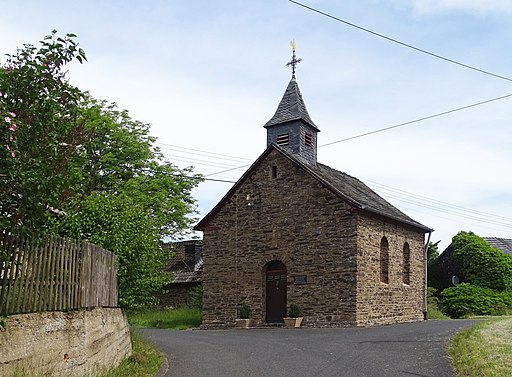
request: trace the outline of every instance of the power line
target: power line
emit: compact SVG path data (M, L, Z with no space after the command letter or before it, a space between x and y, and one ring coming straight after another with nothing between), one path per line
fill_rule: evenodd
M508 94L503 96L468 105L454 109L428 116L387 127L368 132L339 140L327 143L319 146L319 148L342 142L343 142L370 135L377 133L404 126L434 118L460 111L485 104L500 100L507 98L512 97L512 94Z
M473 215L470 210L460 210L456 211L437 205L433 205L420 199L408 198L393 194L389 192L381 195L419 207L426 208L434 211L448 214L454 216L479 222L512 229L512 222L507 222L496 220L490 219L489 216L482 217Z
M247 165L244 165L221 171L213 173L210 173L203 176L205 177L220 174L227 172L244 168L248 166L250 166L250 164L245 164Z
M488 75L505 80L512 81L512 79L501 75L497 74L466 64L442 56L417 47L411 45L363 27L339 18L314 8L308 6L299 2L292 0L288 0L297 5L314 12L337 21L371 34L400 45L428 55L445 61L454 64Z
M447 220L453 222L453 218L455 217L457 219L457 223L460 224L464 224L472 226L478 226L481 228L485 228L487 229L496 231L499 227L483 224L473 221L464 221L463 219L456 217L458 216L452 216L451 218L447 216L442 216L438 214L428 214L438 219L440 219ZM418 206L410 206L406 204L402 204L401 207L402 208L406 209L420 213L425 213L425 211L421 211Z
M186 157L167 154L163 155L168 158L172 161L177 161L194 164L213 167L220 168L234 168L236 169L235 165L220 162L205 160L197 159Z
M155 171L150 169L146 169L144 168L142 169L137 169L136 171L144 173L156 174L169 176L186 179L192 180L203 181L210 181L226 183L236 183L236 181L225 180L217 179L207 178L200 176L191 176L183 174L178 174L170 172L160 171Z
M242 162L247 161L247 162L252 161L252 160L235 156L206 151L204 150L196 149L169 144L158 141L154 144L163 145L162 149L170 149L172 150L176 148L181 149L186 151L201 152L199 153L185 152L191 154L196 154L201 155L205 154L212 157L213 158L218 158L213 156L218 156L227 159L232 159L237 160ZM204 154L199 154L202 153Z
M214 155L213 156L211 152L202 151L201 153L198 152L184 151L177 148L165 147L159 147L161 150L166 151L177 153L185 154L203 157L206 157L210 159L215 159L219 160L230 161L239 163L241 162L245 162L246 159L230 157L227 156L223 157L218 157Z
M431 203L435 205L439 205L453 209L455 211L462 211L470 213L475 215L489 218L494 219L498 219L506 222L512 225L512 218L488 213L455 205L449 203L434 199L424 196L415 194L410 192L395 188L364 178L361 179L364 181L370 183L375 186L378 186L380 190L393 192L394 193L415 199L420 200Z

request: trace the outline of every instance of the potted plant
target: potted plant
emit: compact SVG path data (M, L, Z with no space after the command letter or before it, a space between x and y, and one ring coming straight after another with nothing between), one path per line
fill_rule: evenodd
M296 304L292 303L289 308L288 317L282 318L284 319L285 327L292 327L296 328L300 327L303 319L299 306Z
M239 317L236 321L236 327L248 328L252 326L253 322L253 319L249 319L250 312L250 308L249 307L246 303L242 303L239 308Z

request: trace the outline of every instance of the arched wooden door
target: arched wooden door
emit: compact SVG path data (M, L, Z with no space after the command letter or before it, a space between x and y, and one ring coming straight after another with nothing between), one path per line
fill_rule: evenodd
M286 316L287 296L287 271L285 265L279 261L274 261L269 264L266 270L266 323L276 323L283 322L283 318Z

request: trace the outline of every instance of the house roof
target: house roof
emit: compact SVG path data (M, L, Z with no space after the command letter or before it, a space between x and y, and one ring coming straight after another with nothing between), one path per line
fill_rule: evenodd
M272 150L275 150L294 163L299 166L323 185L355 208L375 215L382 216L396 222L408 225L421 230L425 233L433 230L414 220L399 210L380 196L358 179L349 175L319 163L315 166L307 164L277 145L271 144L241 177L221 200L194 228L196 230L201 230L206 227L211 218L219 211L227 200L235 193L238 188L259 164L264 159L269 155Z
M290 81L274 115L264 126L265 128L284 123L297 120L303 120L315 129L315 130L320 131L311 119L309 115L301 94L298 84L293 76Z
M183 255L177 254L170 258L164 270L172 274L172 283L193 283L202 281L202 274L203 260L201 255L193 260L185 260ZM172 242L172 246L188 245L199 246L198 240L190 240L186 241Z
M202 281L202 275L203 259L201 258L195 265L192 271L186 269L180 270L175 272L172 282L173 284L180 283L193 283Z
M493 237L482 237L483 239L493 247L498 249L502 252L506 254L512 255L512 239L501 238Z

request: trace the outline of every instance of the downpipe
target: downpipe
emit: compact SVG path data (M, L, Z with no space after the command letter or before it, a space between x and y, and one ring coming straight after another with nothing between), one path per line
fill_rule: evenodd
M427 241L424 248L424 298L424 320L428 320L427 296L427 291L428 283L427 279L428 267L428 248L430 243L431 235L434 229L430 229Z

